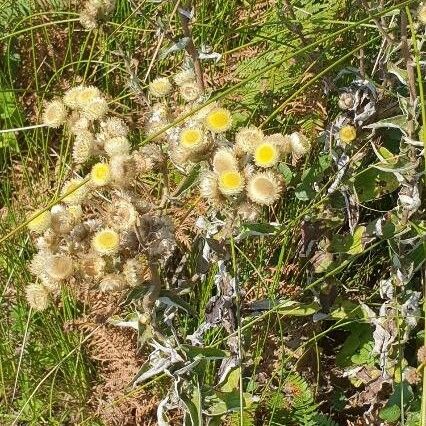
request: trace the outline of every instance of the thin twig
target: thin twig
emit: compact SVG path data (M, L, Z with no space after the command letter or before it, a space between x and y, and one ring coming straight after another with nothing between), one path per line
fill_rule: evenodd
M205 87L200 59L199 60L199 55L192 38L192 33L189 27L189 23L190 19L184 14L179 11L180 18L183 32L184 36L188 38L188 42L186 46L186 50L192 59L196 76L197 82L200 88L204 91ZM189 1L184 8L188 11L191 10L191 5Z
M386 28L382 25L383 21L382 22L378 19L376 18L372 18L373 21L377 27L379 31L389 44L390 45L392 45L394 41L392 36L387 32L387 28ZM366 0L361 0L361 2L365 9L368 11L371 9ZM380 17L383 19L383 16Z

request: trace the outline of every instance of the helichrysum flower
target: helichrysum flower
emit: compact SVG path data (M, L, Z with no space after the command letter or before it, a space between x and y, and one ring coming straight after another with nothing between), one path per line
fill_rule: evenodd
M74 109L79 108L79 103L78 99L79 93L83 90L83 86L78 86L76 87L70 88L70 89L66 91L63 97L63 101L65 105L71 109Z
M157 97L161 97L165 96L169 93L170 93L172 87L170 82L168 78L164 77L160 77L153 80L149 85L149 91L152 96Z
M259 216L261 212L259 206L250 202L243 202L238 206L237 213L240 216L245 220L249 222L254 222Z
M51 215L50 211L46 211L41 213L36 217L30 221L27 225L27 226L31 232L32 231L36 233L41 234L49 228L51 223ZM33 214L30 216L32 217L35 215Z
M72 156L75 163L80 164L84 163L93 155L94 149L94 137L92 133L87 130L79 132L76 136L73 146Z
M290 135L290 142L291 144L292 152L296 157L300 157L304 155L308 152L310 151L311 147L309 140L302 134L298 132L295 132Z
M133 259L128 259L125 263L123 267L123 274L129 287L134 287L140 285L144 279L144 266L140 260L136 258L131 258Z
M422 3L419 7L417 12L417 16L420 23L424 25L426 25L426 4Z
M92 168L90 175L90 179L92 184L98 187L101 187L106 185L110 183L112 178L111 169L110 165L106 163L96 163Z
M202 91L197 82L193 81L189 81L184 83L179 87L179 90L180 94L185 101L190 102L194 101L199 98L199 97L202 93Z
M43 113L42 119L44 124L49 127L53 128L57 128L64 124L66 120L67 116L67 110L64 104L61 100L54 100L48 103L47 103Z
M254 155L254 160L256 165L260 167L267 168L274 166L278 162L279 158L279 151L276 145L272 143L268 142L263 142L255 148Z
M105 99L101 97L97 97L87 104L82 108L83 113L88 119L93 120L97 120L103 118L108 112L108 104Z
M104 149L109 156L120 155L125 155L129 154L131 148L129 140L126 137L122 136L118 136L106 140L104 144Z
M138 150L133 152L132 156L134 160L137 173L147 173L154 170L157 170L164 161L164 156L161 147L156 144L152 143L148 143Z
M278 148L281 153L286 154L290 154L292 151L291 143L291 139L290 136L281 134L282 133L276 133L274 134L265 136L264 141L264 142L273 143Z
M355 102L355 98L353 94L349 92L344 92L340 94L339 98L338 105L341 109L346 110L353 108Z
M260 172L255 174L248 180L247 185L247 194L249 199L258 204L263 205L270 205L279 199L280 195L282 191L282 187L281 180L274 174L268 171L269 172Z
M119 230L127 230L132 228L135 224L138 218L138 214L134 206L129 202L125 200L120 200L117 202L113 202L110 209L108 213L109 221L108 221L111 228Z
M55 255L51 256L48 256L46 260L46 272L52 279L57 280L63 280L68 278L72 275L73 271L73 263L72 259L68 256L64 255Z
M104 132L108 134L109 137L116 137L121 136L125 137L127 136L129 132L129 128L126 123L122 119L115 117L110 117L106 119L101 123L101 127Z
M118 233L112 229L106 228L98 231L94 236L92 240L92 246L94 250L98 253L102 255L110 255L114 254L118 251L120 243L120 238Z
M226 131L231 128L232 124L232 117L230 111L224 108L218 107L209 112L205 118L205 124L208 129L214 133L221 133Z
M194 71L191 69L187 70L184 70L176 74L173 78L176 84L176 85L180 86L184 84L185 83L194 81L196 78Z
M101 94L99 89L93 86L77 86L75 89L75 104L77 108L83 109L92 102L96 99L100 98Z
M243 190L245 182L243 176L239 171L235 170L228 170L220 173L218 181L219 183L219 188L221 192L225 195L235 195L239 193Z
M219 189L218 177L216 173L209 171L205 171L200 177L200 182L199 187L201 196L205 198L209 204L213 206L218 208L222 206L226 203L226 199L222 194Z
M67 209L69 213L73 219L73 222L76 223L82 219L83 213L82 207L79 205L69 205Z
M121 186L127 186L131 185L134 177L138 173L136 162L132 156L126 155L114 155L110 160L111 176L112 180L116 185Z
M49 305L49 295L48 291L42 284L38 283L34 283L27 286L25 290L26 295L26 299L31 308L37 311L41 311L46 309Z
M212 166L215 173L219 174L225 171L232 170L238 170L238 165L237 160L232 149L228 148L219 148L213 156L212 161Z
M253 153L256 147L263 142L264 138L264 134L262 130L254 126L243 128L238 131L235 138L236 147L240 150L247 153Z
M73 215L69 212L68 208L60 204L61 205L56 205L52 207L51 212L51 227L53 231L57 234L68 234L72 229L75 223Z
M82 274L86 277L91 279L96 280L100 279L104 274L106 263L104 259L100 256L96 254L91 253L84 255L79 263L79 269Z
M85 10L83 10L80 14L79 19L80 23L83 27L84 28L89 31L94 29L97 27L97 23L96 16L92 14Z
M356 135L357 136L355 127L351 125L345 125L340 129L339 134L339 138L342 143L347 144L352 142L356 139Z
M38 276L42 275L45 271L45 266L46 258L49 254L47 252L43 251L38 251L33 257L29 265L29 270L33 275Z
M90 120L83 116L77 111L73 111L69 117L67 123L69 127L71 132L76 136L83 132L89 131L90 121Z
M88 193L88 187L81 178L75 178L65 182L61 192L61 196L69 194L64 197L62 201L67 204L71 205L78 204L78 205L82 203L86 197Z
M103 292L107 292L118 291L122 290L127 287L126 286L126 281L125 277L121 274L114 273L108 274L101 280L101 281L99 285L100 290Z
M192 128L185 128L181 131L179 141L181 146L185 148L185 149L197 151L204 147L206 145L206 141L204 133L201 128L194 127Z

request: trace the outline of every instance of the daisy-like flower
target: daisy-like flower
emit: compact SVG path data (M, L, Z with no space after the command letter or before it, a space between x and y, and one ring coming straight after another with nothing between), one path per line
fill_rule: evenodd
M54 100L47 103L43 113L42 120L45 125L52 128L57 128L64 124L66 120L67 116L67 110L64 104L61 100Z
M95 120L103 118L108 112L108 103L104 98L100 97L96 97L88 103L82 107L83 114L90 120Z
M49 293L47 289L43 285L38 283L34 283L27 286L25 290L26 298L28 303L30 307L36 311L42 311L46 309L49 305Z
M355 127L351 125L345 125L340 129L339 134L339 138L342 143L347 144L353 142L356 138L357 135Z
M110 159L111 175L112 181L119 186L128 186L132 184L132 181L137 172L138 172L136 162L132 156L126 155L115 155Z
M86 162L93 154L94 150L94 137L92 133L87 130L79 132L76 136L73 146L72 156L75 163L78 164L82 164Z
M287 135L284 135L280 133L276 133L274 134L265 136L264 141L264 142L273 143L278 148L280 152L284 154L284 155L289 154L292 152L291 142L291 138Z
M247 194L249 199L254 202L261 205L271 205L280 198L280 195L283 189L281 181L278 176L268 171L266 172L260 172L255 174L248 180L247 187Z
M193 127L192 128L188 127L183 129L180 134L179 142L182 147L189 150L198 151L206 145L206 139L203 131L201 128Z
M72 275L73 271L73 262L70 256L62 255L54 255L52 256L48 256L46 260L46 272L48 276L55 280L63 280L68 278Z
M276 145L272 143L268 142L263 142L257 146L254 152L254 160L256 165L260 167L267 168L271 167L277 164L279 160L279 151Z
M205 124L208 129L214 133L221 133L226 131L230 129L232 125L232 117L230 111L224 108L219 107L210 111L205 118Z
M170 92L172 88L171 84L168 78L164 77L160 77L153 80L149 85L149 91L153 97L161 97L165 96L170 93Z
M101 281L99 285L100 290L103 292L107 292L118 291L122 290L127 287L126 286L126 281L125 277L121 274L114 273L108 274L101 280Z
M239 171L235 170L228 170L220 173L218 183L219 181L219 190L225 195L235 195L240 193L244 188L245 181L243 175Z
M199 98L199 97L202 93L202 91L197 82L193 81L189 81L184 83L179 87L179 91L182 97L185 101L190 102L194 101Z
M421 3L417 11L417 17L418 19L421 24L426 25L426 3Z
M27 224L28 229L36 233L41 234L49 228L51 224L51 215L50 211L45 211L39 214ZM32 217L35 215L33 214L30 216Z
M108 228L105 228L98 231L94 236L92 240L92 246L94 250L98 253L102 255L110 255L114 254L118 251L120 244L120 238L118 233L112 229Z
M292 150L292 152L296 157L300 157L304 155L308 152L309 152L311 148L309 140L302 134L298 132L294 132L289 136Z
M117 202L112 203L111 207L108 213L108 222L111 228L122 231L130 229L134 226L138 217L138 214L134 206L129 202L125 200L120 200Z
M112 178L111 169L110 165L106 163L96 163L92 168L90 175L91 183L97 187L101 187L106 185L110 183Z
M65 204L72 205L78 205L82 203L86 197L88 193L88 188L86 184L81 178L73 178L66 182L63 187L61 192L61 196L67 194L62 200Z
M129 141L126 137L122 136L118 136L105 140L104 145L104 149L109 156L122 155L129 155L131 147Z
M115 117L109 117L104 121L100 124L103 131L110 137L117 137L121 136L126 138L129 132L129 128L125 122L125 121L119 118Z
M212 166L215 173L219 174L225 171L232 170L238 170L238 163L236 158L232 149L223 147L217 150L213 156L212 161Z
M235 137L236 148L243 152L248 153L253 153L256 147L263 142L264 138L264 134L262 130L254 126L243 128L238 131Z
M96 99L100 98L101 96L100 90L94 86L77 86L75 89L75 95L74 93L75 98L73 99L77 108L83 109L91 103Z
M187 70L184 70L176 74L173 78L176 84L176 85L180 86L184 84L185 83L194 81L196 78L194 71L191 69Z
M100 256L96 254L90 253L81 258L79 265L79 269L84 276L91 279L97 280L101 278L104 274L106 263L104 259Z

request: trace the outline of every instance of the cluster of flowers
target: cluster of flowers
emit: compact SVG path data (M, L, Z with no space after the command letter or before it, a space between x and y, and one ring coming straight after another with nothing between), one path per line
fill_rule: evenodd
M30 271L38 278L37 282L28 286L26 290L28 303L37 311L47 308L51 295L56 294L63 283L94 286L102 291L114 291L140 284L147 273L146 264L154 258L166 259L174 248L174 235L171 221L165 216L161 217L153 213L156 207L146 202L138 177L163 165L164 158L159 145L147 144L142 149L132 151L127 137L129 129L122 119L107 116L107 102L96 87L78 86L69 90L62 99L56 99L47 104L43 116L44 124L56 128L63 125L75 135L73 154L74 162L81 163L95 156L101 160L93 165L89 174L85 178L77 177L69 180L62 186L61 203L46 211L32 215L27 227L38 236L36 243L38 251L31 262Z
M80 22L83 27L88 30L91 30L97 27L100 20L104 19L112 13L115 7L116 1L114 0L88 0L85 4L83 9L80 14Z
M276 166L289 155L299 159L310 150L310 143L305 136L297 132L287 135L279 134L265 135L261 129L253 126L243 128L237 131L234 142L229 141L224 134L232 128L232 113L227 109L222 107L216 102L212 102L201 108L196 106L205 100L198 86L193 71L183 71L175 76L174 80L179 89L180 95L187 103L182 110L177 110L172 114L167 104L167 96L173 92L173 85L168 78L157 78L149 86L151 96L163 99L162 103L156 103L152 109L152 113L147 126L147 133L156 136L159 129L169 128L156 139L162 140L168 144L169 158L179 170L187 170L200 162L203 168L200 179L200 193L212 207L223 212L229 211L247 220L254 220L259 215L261 206L271 205L279 199L284 189L283 181ZM173 121L182 122L177 126L172 126ZM191 114L191 109L197 112Z

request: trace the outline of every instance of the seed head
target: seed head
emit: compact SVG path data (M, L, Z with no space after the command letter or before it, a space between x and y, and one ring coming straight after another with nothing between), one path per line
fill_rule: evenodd
M44 310L48 307L49 303L49 294L46 288L42 284L38 283L34 283L27 286L25 290L26 296L27 301L31 308L36 311L40 311Z
M271 205L278 200L283 189L281 181L279 177L273 173L269 171L265 172L256 173L248 180L247 187L247 194L249 199L258 204L263 205Z
M219 175L223 172L230 170L238 170L238 163L236 158L232 149L223 147L217 150L213 156L212 161L213 171Z
M248 153L253 153L256 147L264 141L264 135L262 130L254 126L243 128L238 131L235 138L236 147L243 152Z
M67 110L64 104L61 100L54 100L46 104L43 115L42 119L44 124L49 127L53 128L57 128L64 124L66 120L67 116Z
M163 97L170 93L170 92L172 88L171 84L168 78L164 77L160 77L153 80L149 85L149 91L152 96L157 97Z

